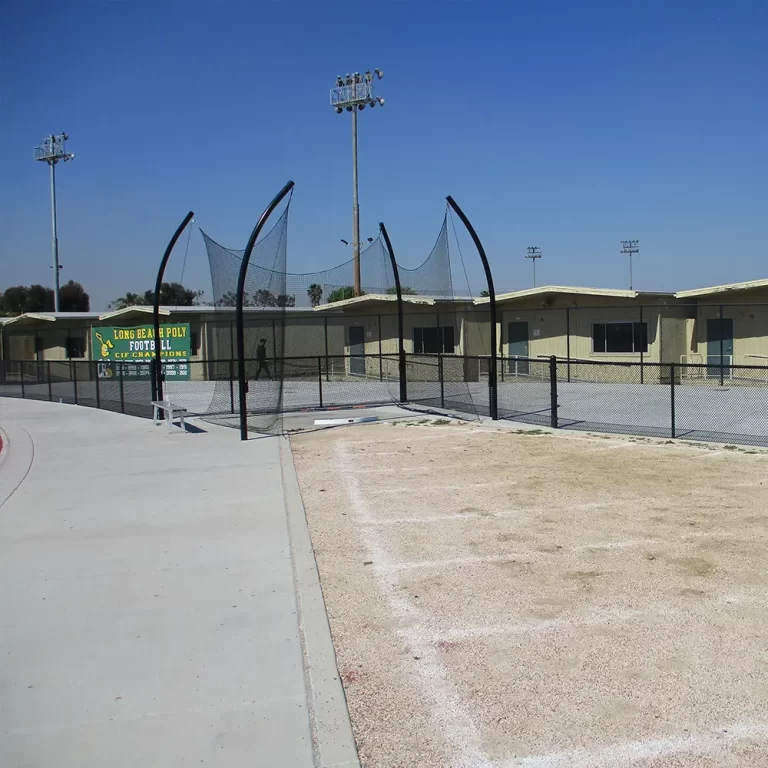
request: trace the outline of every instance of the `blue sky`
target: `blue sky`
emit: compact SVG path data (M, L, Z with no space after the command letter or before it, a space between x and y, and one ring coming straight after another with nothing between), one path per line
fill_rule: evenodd
M12 1L4 6L0 81L3 183L0 187L0 286L51 281L48 168L32 160L32 149L47 133L67 130L76 160L58 169L62 278L82 281L96 310L120 294L150 288L165 244L186 211L193 208L201 227L222 244L242 248L260 211L288 178L296 181L288 253L290 271L305 272L332 266L351 256L339 238L351 239L350 115L336 115L328 105L328 91L338 73L380 67L386 73L378 88L387 105L360 114L361 236L375 235L378 220L385 220L402 263L411 267L425 258L437 235L450 192L469 215L488 249L498 291L531 286L531 264L524 257L528 244L542 247L538 283L628 287L628 261L618 253L621 239L639 238L641 251L635 262L635 288L673 290L768 276L766 167L768 163L768 5L760 0L637 0L506 2L384 2L361 4L286 2L77 2L56 4ZM194 232L183 282L211 291L202 239ZM461 242L474 292L482 288L482 272L467 240ZM170 262L168 277L180 278L184 240Z

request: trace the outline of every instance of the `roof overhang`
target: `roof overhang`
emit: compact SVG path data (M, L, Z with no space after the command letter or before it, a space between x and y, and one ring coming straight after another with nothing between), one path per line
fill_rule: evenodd
M681 291L674 294L678 298L691 298L715 295L722 293L727 293L745 291L763 288L768 288L768 278L756 280L697 289Z
M356 307L376 304L377 303L397 303L397 296L392 294L366 294L347 299L319 305L315 307L315 311L323 311L344 309L348 307ZM403 297L403 302L411 304L433 306L437 301L433 298L408 295Z
M43 324L47 322L55 322L56 318L54 316L35 313L25 313L6 320L3 324L4 326L13 325L36 325Z
M149 306L132 306L105 313L99 316L98 320L126 319L133 316L142 318L148 315L153 316L153 308ZM162 316L168 316L171 314L169 310L160 308L159 313Z
M662 292L641 292L633 290L619 289L606 289L565 286L543 286L535 288L526 289L496 295L496 302L502 302L549 295L571 295L578 296L635 299L642 295L661 296L675 296L671 293L667 294ZM482 297L475 300L475 304L485 304L490 302L490 297Z

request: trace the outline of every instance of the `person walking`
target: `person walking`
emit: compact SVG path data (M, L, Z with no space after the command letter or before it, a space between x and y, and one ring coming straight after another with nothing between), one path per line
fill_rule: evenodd
M267 362L266 339L262 337L256 351L256 360L258 364L255 379L257 381L261 372L264 371L267 377L272 381L272 378L269 367Z

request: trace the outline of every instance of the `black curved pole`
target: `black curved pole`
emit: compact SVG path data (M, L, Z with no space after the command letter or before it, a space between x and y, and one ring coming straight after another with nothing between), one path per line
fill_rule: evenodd
M241 440L248 440L247 417L247 387L245 365L245 347L243 313L244 293L246 274L251 256L258 237L270 215L294 186L294 181L289 181L274 198L261 215L249 238L242 260L238 280L236 298L236 318L239 395L240 431ZM275 364L275 374L277 377L277 364Z
M398 316L398 345L399 367L400 397L400 402L403 403L407 402L407 392L406 361L404 345L404 324L402 291L398 268L393 248L384 223L380 222L379 227L388 251L394 275L397 300Z
M172 251L181 234L194 216L194 211L189 211L169 242L162 259L158 272L156 280L153 305L154 345L154 369L152 377L152 390L153 400L161 401L163 397L163 378L161 360L160 318L159 314L160 302L160 294L165 270Z
M469 220L450 194L446 199L448 203L458 215L468 231L478 251L483 264L487 282L490 306L490 319L491 351L489 381L489 405L490 417L494 420L498 420L497 373L497 356L496 345L497 341L496 320L496 298L492 275L486 254L482 244L474 228Z

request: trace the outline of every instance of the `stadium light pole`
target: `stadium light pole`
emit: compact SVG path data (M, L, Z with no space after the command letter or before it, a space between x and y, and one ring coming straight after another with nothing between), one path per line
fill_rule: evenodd
M52 256L54 276L54 311L59 312L60 265L58 255L58 239L55 172L55 166L60 161L66 162L75 158L75 154L66 152L65 143L69 138L67 134L62 132L61 134L48 136L34 150L34 160L48 163L50 169L52 217Z
M540 247L532 246L527 248L526 258L531 259L533 264L533 287L536 288L536 260L542 257L541 251Z
M384 99L374 94L374 80L383 78L383 70L376 69L372 72L368 69L362 76L359 72L336 77L336 86L330 90L330 104L339 115L346 111L352 112L353 196L353 231L352 235L354 283L353 289L355 297L361 295L360 250L358 188L358 173L357 110L364 111L366 104L372 108L377 104L384 106Z
M632 255L639 252L639 240L635 239L636 240L622 240L622 248L620 253L629 255L630 279L630 290L633 290L633 280L632 259Z

